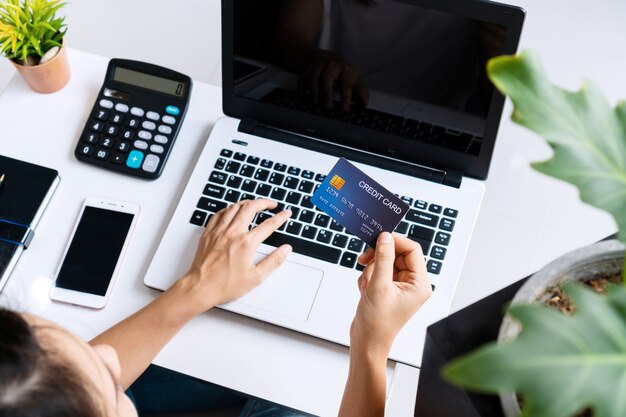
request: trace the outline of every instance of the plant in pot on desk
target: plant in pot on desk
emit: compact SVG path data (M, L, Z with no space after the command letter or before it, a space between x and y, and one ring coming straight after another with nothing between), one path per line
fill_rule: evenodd
M30 87L34 90L41 93L52 93L58 91L66 85L70 77L69 65L65 49L62 44L66 29L63 17L57 17L56 13L66 4L58 0L0 0L0 50L14 65Z
M611 213L619 225L618 240L602 242L573 252L558 259L531 277L516 294L501 327L498 341L453 361L444 369L444 378L469 389L499 393L505 414L509 417L520 415L537 417L604 416L626 417L626 284L622 284L624 272L624 244L626 240L626 103L621 102L613 110L592 83L588 83L578 92L565 91L549 83L536 57L527 52L515 57L498 57L489 62L488 71L493 83L514 102L513 120L543 136L553 148L554 154L550 160L532 165L536 170L574 184L579 188L581 200Z

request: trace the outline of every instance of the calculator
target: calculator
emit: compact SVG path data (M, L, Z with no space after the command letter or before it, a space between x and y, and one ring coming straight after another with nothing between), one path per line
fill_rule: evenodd
M110 59L104 82L74 152L78 160L117 172L151 180L158 178L161 174L174 144L188 107L192 86L191 78L178 72L148 63L121 59Z

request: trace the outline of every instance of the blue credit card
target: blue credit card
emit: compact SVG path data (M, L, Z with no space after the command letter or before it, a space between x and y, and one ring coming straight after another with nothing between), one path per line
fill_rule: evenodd
M341 158L333 168L311 198L312 203L331 217L353 234L359 237L370 246L374 247L379 234L384 231L392 232L408 211L410 207L399 198L345 159Z

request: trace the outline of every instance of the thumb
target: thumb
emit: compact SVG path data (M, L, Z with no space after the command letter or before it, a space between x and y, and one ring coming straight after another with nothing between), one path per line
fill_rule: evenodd
M393 277L393 267L395 260L395 246L393 236L387 232L383 232L378 236L375 252L374 270L372 276L372 282L382 282Z
M291 245L283 245L278 248L256 265L255 269L258 276L263 280L279 267L286 259L292 251Z

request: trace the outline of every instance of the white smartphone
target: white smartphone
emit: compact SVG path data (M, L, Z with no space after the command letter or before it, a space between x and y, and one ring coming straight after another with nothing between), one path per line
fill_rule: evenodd
M54 300L97 309L103 308L109 299L117 275L132 234L140 209L138 204L91 197L85 200L64 253L62 261L57 271L55 282L49 297Z

